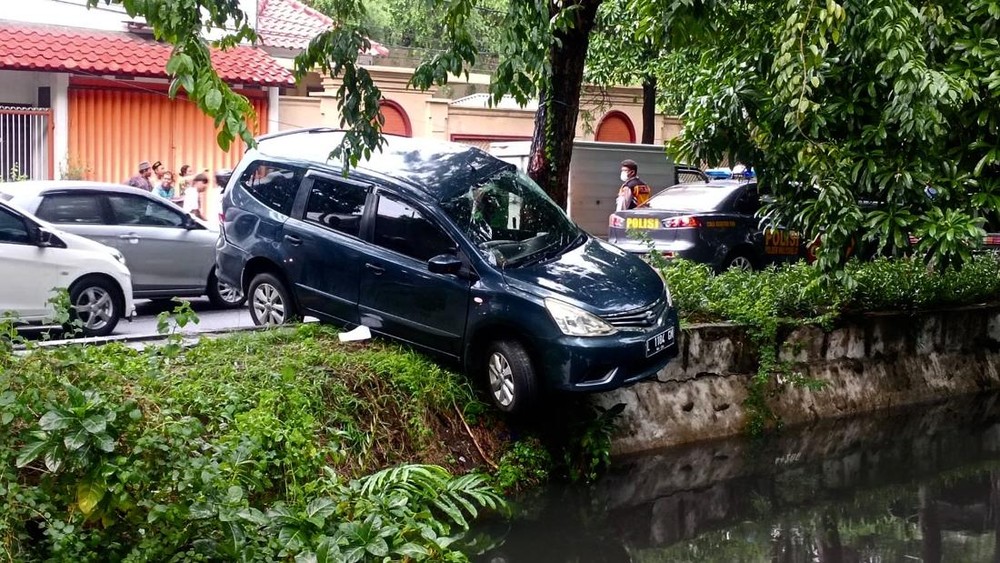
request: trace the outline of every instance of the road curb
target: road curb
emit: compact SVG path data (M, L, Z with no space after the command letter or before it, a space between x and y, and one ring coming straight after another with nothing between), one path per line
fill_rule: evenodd
M167 334L151 333L152 334L128 335L115 335L103 337L86 337L32 342L30 345L18 344L14 346L14 351L26 351L30 349L74 345L103 345L111 343L136 344L147 344L157 342L166 342L171 335ZM245 327L235 327L224 329L211 329L202 331L186 332L178 333L186 341L205 336L210 337L242 332L269 330L269 327L247 326Z

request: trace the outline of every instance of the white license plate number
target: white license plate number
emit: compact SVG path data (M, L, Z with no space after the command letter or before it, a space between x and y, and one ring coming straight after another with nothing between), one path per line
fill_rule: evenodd
M674 328L670 327L669 329L646 340L645 346L647 358L661 351L674 342Z

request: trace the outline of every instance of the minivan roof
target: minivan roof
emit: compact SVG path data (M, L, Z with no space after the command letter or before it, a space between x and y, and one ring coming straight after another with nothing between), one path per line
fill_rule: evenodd
M379 151L374 151L370 159L359 162L356 168L358 173L390 178L408 184L438 201L468 189L483 177L513 166L498 159L476 147L433 139L385 135L388 143ZM344 131L330 128L309 128L282 132L258 138L257 152L263 157L321 165L339 173L341 169L340 161L329 160L330 153L343 139Z

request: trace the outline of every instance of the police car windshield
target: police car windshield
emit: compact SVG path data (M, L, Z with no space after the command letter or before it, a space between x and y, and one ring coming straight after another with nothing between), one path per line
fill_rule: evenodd
M689 186L681 185L669 188L650 199L647 203L648 208L663 210L704 211L717 209L726 198L730 196L735 188L716 186L695 185Z
M442 208L488 262L501 267L515 267L553 256L571 246L581 233L565 214L530 178L517 170L505 170L473 186L468 190L442 202Z

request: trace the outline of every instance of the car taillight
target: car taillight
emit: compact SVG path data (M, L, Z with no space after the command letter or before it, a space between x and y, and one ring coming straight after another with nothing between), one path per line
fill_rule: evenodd
M609 227L614 228L623 228L625 225L625 221L622 217L615 215L611 215L609 218Z
M662 224L664 228L696 228L702 226L702 222L696 217L690 216L683 216L679 217L674 217L663 220Z
M225 219L225 213L220 211L218 215L218 220L220 225L222 225L224 223Z

